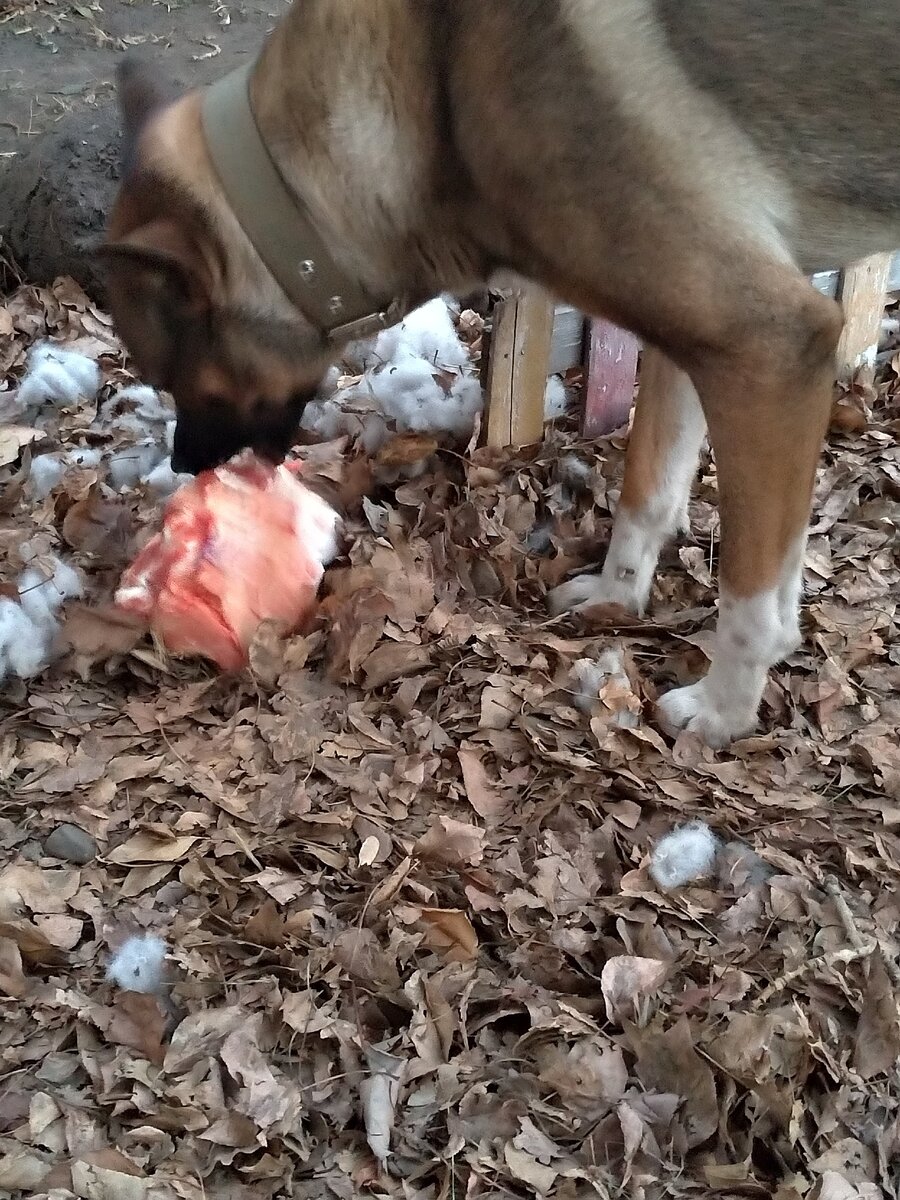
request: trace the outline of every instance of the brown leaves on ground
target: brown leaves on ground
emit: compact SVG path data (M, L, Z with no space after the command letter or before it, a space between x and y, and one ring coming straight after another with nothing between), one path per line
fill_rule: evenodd
M806 645L769 681L760 734L719 755L683 736L673 747L645 718L657 691L702 669L715 605L710 585L717 538L713 467L705 461L689 540L666 553L648 620L549 621L545 590L602 553L621 476L621 442L588 446L563 433L524 458L479 450L466 461L408 441L391 449L394 463L429 462L417 479L375 489L373 464L321 446L303 451L332 487L353 499L348 556L329 572L317 625L286 644L261 636L252 673L224 680L200 664L164 660L136 629L104 623L119 556L148 532L156 510L140 490L116 505L97 480L64 481L52 503L30 504L11 463L0 468L8 583L24 536L51 552L66 545L90 581L89 608L72 608L65 632L71 655L29 685L7 682L0 728L0 1053L0 1195L165 1200L522 1198L773 1196L781 1200L897 1200L900 1135L898 984L900 817L898 599L898 374L889 364L861 422L842 419L821 471L807 574ZM22 372L26 342L46 333L103 340L104 321L62 283L52 290L24 289L0 307L15 335L0 362L10 381ZM662 894L646 872L648 850L675 822L704 818L727 844L717 880ZM107 947L138 928L166 936L173 983L162 997L118 991L105 980ZM578 707L572 667L615 645L627 670ZM44 840L60 824L78 825L99 847L96 860L74 866L46 856ZM80 435L77 412L47 427L60 444ZM103 367L124 379L114 342Z

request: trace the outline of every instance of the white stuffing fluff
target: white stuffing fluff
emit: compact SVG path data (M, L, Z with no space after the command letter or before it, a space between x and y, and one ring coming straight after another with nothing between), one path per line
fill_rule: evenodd
M107 970L107 978L125 990L150 994L159 992L162 986L166 946L164 941L156 935L146 933L128 937L111 957Z
M118 451L109 458L108 463L109 474L113 485L119 491L134 487L146 477L158 464L165 455L162 447L152 442L145 442L141 444L127 447Z
M438 297L414 310L399 323L380 333L374 342L354 343L344 351L344 360L350 368L360 373L389 363L406 356L420 358L439 368L460 370L469 366L469 351L459 338L451 317L451 301L444 297Z
M589 491L593 473L592 467L577 456L571 453L563 456L559 459L557 466L557 474L560 481L575 492Z
M192 479L191 475L184 473L177 473L172 470L171 459L168 455L141 479L153 492L162 497L168 497Z
M102 460L102 454L100 450L95 448L74 448L66 451L64 456L65 462L77 468L91 469L98 467Z
M666 889L675 889L708 877L713 873L719 849L719 842L709 827L703 822L695 821L674 830L660 839L652 852L649 869L654 882Z
M40 499L45 498L61 481L65 473L65 466L62 456L56 453L45 453L32 458L28 479L29 490Z
M101 452L97 449L77 447L61 453L57 452L38 455L32 460L28 480L29 489L38 498L43 499L63 480L67 467L80 468L94 468L99 466L102 460Z
M171 408L164 404L156 390L146 385L130 385L119 390L111 399L105 409L105 417L109 425L119 432L129 434L130 443L112 454L108 460L110 482L117 491L130 489L145 481L171 453L176 423Z
M598 703L601 690L611 681L626 689L631 691L631 682L625 669L620 650L610 647L600 653L596 659L583 658L575 661L569 671L574 704L582 712L591 713ZM615 713L612 724L620 728L636 728L640 723L639 715L624 707Z
M81 399L94 400L100 385L100 371L98 365L86 356L66 350L49 342L42 342L35 346L30 353L28 371L16 393L15 402L20 412L39 409L49 403L62 407L75 405Z
M115 394L110 402L111 406L125 402L130 404L134 413L146 424L167 424L173 417L172 409L161 401L159 394L155 389L149 386L136 384L127 386L121 389Z
M565 415L568 407L568 395L561 376L553 375L548 378L544 398L544 422L559 419Z
M18 602L8 598L0 599L0 680L10 675L25 679L37 674L49 661L52 645L59 627L57 615L64 600L82 595L81 578L76 570L60 560L54 558L50 577L38 566L28 566L17 580Z
M80 576L76 570L57 558L53 564L52 574L48 577L39 567L29 566L22 572L17 583L20 605L35 623L47 623L55 620L56 614L64 600L82 595L82 586Z
M368 454L377 451L394 432L428 434L440 438L462 439L470 435L483 404L482 389L472 367L468 349L458 337L446 299L437 298L411 313L398 325L381 333L373 343L355 343L344 352L347 367L363 377L348 386L337 388L338 374L329 371L315 401L306 406L302 426L328 441L344 435L358 439Z
M0 681L10 675L25 679L37 674L45 664L47 652L47 640L44 630L35 625L17 602L5 597L0 599Z

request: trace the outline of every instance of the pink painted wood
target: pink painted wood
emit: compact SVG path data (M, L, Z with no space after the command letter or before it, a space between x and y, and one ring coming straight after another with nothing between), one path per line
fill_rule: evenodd
M587 366L582 432L585 437L597 437L611 432L626 423L633 403L638 360L639 342L633 335L602 319L594 319L589 322Z

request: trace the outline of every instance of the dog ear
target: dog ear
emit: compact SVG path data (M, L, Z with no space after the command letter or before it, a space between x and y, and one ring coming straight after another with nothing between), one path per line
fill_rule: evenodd
M112 312L119 333L146 378L157 386L166 386L179 336L186 324L202 318L210 310L212 283L207 265L197 245L174 219L159 218L97 249L106 280Z
M123 127L123 147L124 173L128 174L139 135L146 122L152 115L175 99L174 90L160 85L158 70L144 58L131 54L120 60L116 70L116 78L118 105Z

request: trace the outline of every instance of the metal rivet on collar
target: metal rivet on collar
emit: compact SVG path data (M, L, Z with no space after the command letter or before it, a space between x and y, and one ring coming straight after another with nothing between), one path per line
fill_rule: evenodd
M329 310L332 315L337 315L343 311L344 303L342 296L336 295L331 297L328 303Z
M309 258L300 262L298 269L301 276L307 282L311 279L315 272L315 262Z

